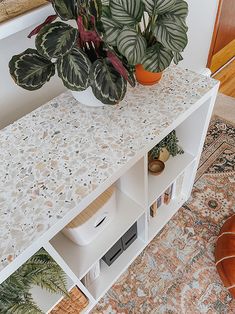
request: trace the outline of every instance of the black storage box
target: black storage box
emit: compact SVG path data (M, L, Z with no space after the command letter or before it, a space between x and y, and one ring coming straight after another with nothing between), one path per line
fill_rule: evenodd
M123 250L126 250L137 238L137 222L135 222L127 232L123 235L121 239L122 243Z
M103 259L105 263L109 266L122 254L123 250L122 243L121 239L119 239L108 252L104 255L102 259Z

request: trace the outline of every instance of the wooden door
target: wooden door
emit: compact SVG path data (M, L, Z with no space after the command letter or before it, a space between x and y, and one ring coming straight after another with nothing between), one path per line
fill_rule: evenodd
M227 60L223 60L220 55L220 63L225 63L220 65L221 66L230 60L235 54L234 44L235 42L235 0L220 0L218 10L217 17L215 25L214 32L212 40L211 47L208 59L208 67L210 67L212 58L215 55L223 49L225 49L225 55L227 55L223 57ZM230 44L232 46L227 49L227 46Z

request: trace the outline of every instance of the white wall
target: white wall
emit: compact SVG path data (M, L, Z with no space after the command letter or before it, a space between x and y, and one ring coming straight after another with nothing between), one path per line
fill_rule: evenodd
M0 129L41 105L62 92L64 88L60 80L54 77L45 85L40 90L34 91L27 91L17 86L9 74L8 63L12 56L23 51L29 47L34 47L34 38L28 40L27 36L32 28L31 26L30 28L8 37L4 39L0 40Z
M19 53L29 47L34 45L34 39L29 40L26 35L34 28L32 27L0 40L0 129L41 105L62 92L64 88L60 80L54 77L44 87L37 91L32 92L26 91L15 85L9 74L8 67L8 63L12 55ZM218 4L218 0L187 0L189 4L189 11L188 22L189 30L188 34L189 38L189 42L183 54L184 59L180 64L181 66L200 72L206 65L213 29ZM8 33L14 33L14 27L17 29L18 26L10 26L6 27ZM45 13L42 15L44 9L39 9L40 15L37 17L39 21L35 21L35 23L41 21ZM2 38L2 28L0 23L0 38ZM22 27L22 21L19 26ZM52 12L48 11L49 15Z
M211 41L213 33L219 0L187 0L189 7L189 14L187 18L187 24L189 28L188 33L188 44L183 54L184 60L180 64L180 66L199 72L206 67Z

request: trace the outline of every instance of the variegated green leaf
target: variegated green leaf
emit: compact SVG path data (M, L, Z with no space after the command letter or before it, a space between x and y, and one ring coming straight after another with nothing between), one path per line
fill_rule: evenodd
M37 36L35 42L36 47L39 53L47 58L57 58L62 56L69 52L73 47L77 39L78 30L62 22L55 22L55 23L44 26L40 31Z
M92 90L97 99L98 99L105 104L113 105L119 103L124 97L126 92L127 84L126 80L119 74L108 59L97 59L92 65L90 73L90 77Z
M65 55L61 58L58 59L57 63L57 67L58 75L62 80L64 85L71 90L80 91L84 90L88 87L89 83L89 74L91 65L90 61L84 52L78 48L73 48L70 53Z
M111 13L110 7L105 5L106 6L102 6L102 17L104 17L111 18L112 14Z
M102 4L102 6L109 6L109 2L111 1L108 0L101 0Z
M177 25L172 19L168 19L163 17L159 17L161 18L158 18L156 26L154 30L154 34L156 37L158 42L160 42L164 47L176 52L180 52L183 51L186 46L188 41L187 39L187 35L185 29L185 27L179 24Z
M161 72L169 66L173 58L173 53L168 49L157 43L153 46L147 49L146 53L144 57L141 62L143 66L147 71L154 72Z
M144 56L147 45L145 38L143 36L133 29L126 27L124 27L124 28L119 35L117 39L117 46L120 53L124 56L125 56L129 64L134 65L140 63L140 62L143 57Z
M62 20L66 20L75 19L77 18L77 1L75 0L52 0L52 4L57 14Z
M177 0L142 0L145 5L145 8L146 10L149 14L151 16L158 14L162 14L168 11L172 8L173 8L176 1Z
M176 2L174 6L165 14L161 15L160 18L161 19L169 21L170 20L177 25L178 25L182 26L185 30L186 33L188 29L188 28L186 24L186 17L188 13L188 3L183 0L176 0Z
M102 1L100 0L89 0L89 13L93 16L94 16L96 20L99 20L101 18L102 10Z
M174 24L177 26L175 27L179 26L184 29L185 32L189 31L188 30L188 28L186 24L185 18L181 18L180 16L169 13L167 13L165 14L160 16L158 20L158 21L161 20L164 24L164 20L165 21L169 22L170 21Z
M175 5L168 10L168 14L169 13L182 17L180 18L186 18L188 14L188 5L186 1L182 0L176 0Z
M10 73L14 80L16 84L17 84L23 88L29 90L35 90L41 88L55 73L55 67L53 63L47 59L38 54L37 50L33 49L27 49L22 53L18 55L13 56L9 63Z
M105 42L113 46L117 46L116 45L117 38L120 33L122 28L116 21L109 18L103 16L101 19L105 32Z
M183 59L182 55L178 52L174 52L174 63L177 64L181 61L183 60Z
M141 0L110 0L110 7L112 15L113 20L114 19L121 24L126 25L132 25L137 23L141 20L143 13L144 6Z

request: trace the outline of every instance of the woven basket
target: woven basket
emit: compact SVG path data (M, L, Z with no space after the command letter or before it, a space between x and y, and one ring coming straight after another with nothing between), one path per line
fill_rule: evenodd
M50 314L78 314L82 312L82 310L86 308L89 302L86 296L75 286L75 287L70 290L69 295L70 293L70 298L64 297L50 312Z
M16 16L26 12L34 8L47 3L47 1L45 0L1 0L0 3L0 22L2 22L12 18Z

